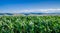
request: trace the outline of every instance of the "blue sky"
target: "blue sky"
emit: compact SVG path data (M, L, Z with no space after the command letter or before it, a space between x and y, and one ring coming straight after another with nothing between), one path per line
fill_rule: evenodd
M60 13L60 0L0 0L0 13L27 13L34 12L47 13Z

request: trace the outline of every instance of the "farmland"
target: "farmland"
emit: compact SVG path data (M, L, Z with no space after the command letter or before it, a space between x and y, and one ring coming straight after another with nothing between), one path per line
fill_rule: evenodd
M0 33L60 33L60 16L0 16Z

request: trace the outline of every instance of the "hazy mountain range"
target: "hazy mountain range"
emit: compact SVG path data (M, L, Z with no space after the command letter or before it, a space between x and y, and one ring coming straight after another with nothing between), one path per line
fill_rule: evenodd
M60 13L34 13L30 12L32 13L0 13L0 15L18 15L22 14L27 15L33 14L40 15L53 15L51 14L56 15L54 14L59 15L60 15Z

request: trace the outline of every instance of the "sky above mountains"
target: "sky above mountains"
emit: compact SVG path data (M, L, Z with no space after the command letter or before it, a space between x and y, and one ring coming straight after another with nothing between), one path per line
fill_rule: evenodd
M0 13L27 13L34 12L47 13L60 13L60 0L0 0Z

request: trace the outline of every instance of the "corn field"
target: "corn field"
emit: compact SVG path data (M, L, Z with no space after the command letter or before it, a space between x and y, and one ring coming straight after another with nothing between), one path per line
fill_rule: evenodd
M0 33L60 33L60 16L0 16Z

